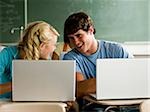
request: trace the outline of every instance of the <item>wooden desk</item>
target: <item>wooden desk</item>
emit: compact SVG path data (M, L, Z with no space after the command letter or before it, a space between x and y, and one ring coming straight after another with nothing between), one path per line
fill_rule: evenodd
M141 112L150 112L150 99L146 99L148 100L143 100L145 101L141 103L140 108Z
M67 104L66 103L58 102L18 102L4 101L6 100L2 101L1 99L0 104L0 112L66 112L67 106Z
M10 100L6 99L0 99L0 109L1 107L1 106L9 104L18 105L36 105L34 104L41 105L51 105L49 106L56 104L57 106L57 104L61 106L67 110L65 111L69 111L70 109L74 109L75 112L79 112L79 108L77 102L76 101L68 102L14 102Z
M135 99L131 100L133 99L129 100L96 100L94 97L90 96L87 96L83 97L83 99L89 101L90 103L85 106L90 105L94 103L97 104L109 106L105 109L105 112L107 112L109 109L114 108L120 107L123 106L128 106L139 105L146 99Z

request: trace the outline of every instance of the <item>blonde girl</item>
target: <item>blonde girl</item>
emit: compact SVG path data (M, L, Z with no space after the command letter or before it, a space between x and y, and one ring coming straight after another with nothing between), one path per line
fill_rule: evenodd
M58 39L59 34L51 25L43 21L34 21L36 22L29 23L27 27L24 31L20 41L17 46L12 46L4 48L0 53L0 98L11 98L11 92L12 70L12 60L15 59L24 59L28 60L51 59L51 57L56 47L57 37Z

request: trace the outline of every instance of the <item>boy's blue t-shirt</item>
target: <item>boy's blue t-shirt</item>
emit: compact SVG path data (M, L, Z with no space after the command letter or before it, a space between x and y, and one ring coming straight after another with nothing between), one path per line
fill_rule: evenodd
M83 74L85 79L94 78L96 77L96 60L100 58L129 58L129 54L121 45L121 44L113 42L111 42L102 40L97 42L99 43L98 50L93 54L88 56L80 53L80 52L75 49L74 49L69 52L65 54L63 59L66 60L76 60L76 72L79 72Z
M17 59L18 57L18 50L17 46L10 46L12 47L7 47L3 49L0 53L0 84L7 83L7 82L11 82L12 80L12 61L13 59ZM3 98L11 98L11 92L10 92L8 93L7 93L0 95L0 99Z

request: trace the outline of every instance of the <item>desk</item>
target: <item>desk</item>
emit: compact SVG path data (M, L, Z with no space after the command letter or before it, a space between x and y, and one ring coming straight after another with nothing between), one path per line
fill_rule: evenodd
M146 99L148 100L144 100L144 102L142 102L140 106L141 112L150 112L150 99Z
M18 102L4 101L0 101L0 112L66 112L67 105L66 103L56 102Z
M90 103L86 105L90 105L94 103L102 105L105 105L109 107L105 109L105 112L106 112L110 109L113 108L122 107L120 106L125 106L140 105L144 100L145 102L145 99L141 99L127 100L97 100L91 96L87 96L83 97L83 99L89 101Z
M3 99L1 100L0 98L0 112L4 112L6 111L1 111L1 108L5 108L1 106L5 106L4 105L6 106L7 104L10 108L10 105L12 109L12 107L15 108L13 107L18 108L20 106L26 105L27 108L28 108L27 106L34 106L34 108L35 110L37 106L43 106L42 108L52 108L50 107L58 105L59 107L60 108L64 111L62 112L70 111L68 110L72 109L76 112L79 112L79 108L77 103L76 101L66 102L13 102L7 99ZM15 112L13 111L8 111L11 112ZM46 111L41 111L44 112ZM55 111L50 111L53 112ZM52 109L48 109L50 110Z

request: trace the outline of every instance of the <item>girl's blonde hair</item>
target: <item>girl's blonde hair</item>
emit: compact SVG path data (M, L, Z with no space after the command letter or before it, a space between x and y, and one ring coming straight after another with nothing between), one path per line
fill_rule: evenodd
M48 43L49 40L50 42L53 38L52 34L56 35L57 38L59 35L59 34L52 26L47 23L43 21L35 21L37 22L33 22L29 24L28 24L27 28L24 30L22 39L21 40L19 43L18 48L19 48L20 56L21 59L35 60L39 60L40 56L39 49L40 44L44 42L44 43Z

